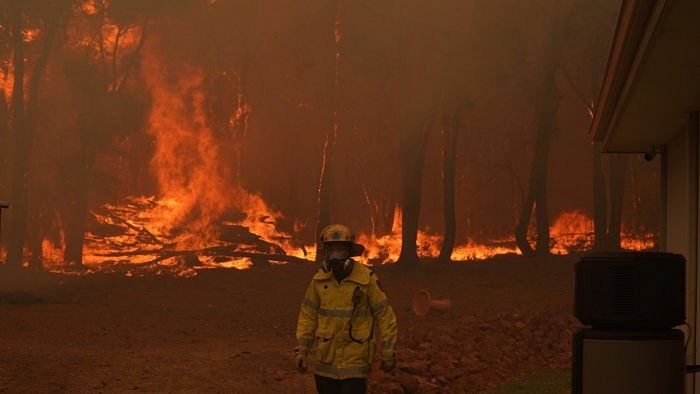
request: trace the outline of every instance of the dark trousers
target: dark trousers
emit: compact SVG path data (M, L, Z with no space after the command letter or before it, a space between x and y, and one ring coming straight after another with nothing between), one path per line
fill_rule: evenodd
M317 375L314 375L316 384L316 387L319 394L364 394L366 391L366 384L367 382L365 378L351 378L339 380Z

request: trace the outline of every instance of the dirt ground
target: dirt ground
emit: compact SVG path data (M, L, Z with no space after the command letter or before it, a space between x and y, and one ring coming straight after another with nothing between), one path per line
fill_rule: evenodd
M261 266L246 270L207 270L192 278L161 276L129 277L113 274L70 276L42 273L0 271L0 392L190 392L293 393L314 392L313 375L294 372L292 353L297 314L307 286L315 268L309 265ZM438 266L427 263L409 273L388 265L375 268L398 316L399 369L388 375L376 367L370 378L371 392L480 392L537 370L569 368L571 330L577 325L571 315L574 256L528 258L505 256L486 261ZM414 317L409 306L414 292L423 287L436 297L450 297L453 307L448 313ZM42 298L36 301L26 294Z

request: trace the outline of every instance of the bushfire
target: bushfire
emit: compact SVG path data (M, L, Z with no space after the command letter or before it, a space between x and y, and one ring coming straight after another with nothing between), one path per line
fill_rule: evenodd
M73 10L87 19L103 16L99 31L100 45L71 36L76 47L84 46L90 60L111 63L111 80L101 88L111 95L126 85L130 76L147 89L148 105L142 131L152 139L154 147L148 167L157 186L154 195L115 196L111 202L90 207L84 234L81 262L66 261L67 230L65 220L57 215L50 235L41 234L40 248L25 246L23 266L28 266L40 259L43 267L52 271L79 274L97 272L119 272L129 275L157 274L196 275L197 270L216 268L246 269L257 263L268 264L303 263L315 261L316 246L297 236L298 230L310 227L308 219L297 219L293 213L279 210L266 200L262 192L249 190L241 184L240 163L250 115L257 108L248 101L242 68L223 76L233 81L227 135L212 125L211 71L193 62L174 62L162 50L164 35L153 34L146 39L147 23L121 25L104 18L104 10L91 1ZM593 219L581 210L561 210L550 226L551 241L548 249L555 254L568 254L593 248ZM390 263L398 260L402 245L402 208L393 202L386 204L393 220L381 234L366 232L358 234L358 242L366 246L366 252L357 259L368 265ZM455 262L481 261L501 254L521 254L514 236L493 237L476 234L457 240L450 259ZM416 233L418 257L427 260L438 259L445 236L425 226ZM632 250L645 250L655 248L655 232L628 228L623 223L620 247ZM339 89L341 23L339 9L333 23L334 89ZM14 68L0 68L0 87L5 102L11 102L14 95ZM46 33L34 28L26 28L22 37L26 44L45 38ZM139 57L138 67L130 68L127 56ZM311 111L316 108L301 101L294 108ZM537 238L532 224L528 237L533 244ZM333 119L333 134L338 133L337 119ZM299 77L309 65L301 65L298 70ZM70 34L79 35L83 30L69 30ZM327 110L337 117L337 108ZM116 71L121 66L124 70L122 74ZM3 247L2 261L7 254Z
M270 264L299 263L312 263L315 258L315 246L302 244L291 235L277 228L277 221L283 214L269 207L261 197L246 192L245 218L238 220L226 220L210 224L205 237L196 232L196 224L183 224L179 227L168 223L182 204L173 199L159 199L155 197L130 197L124 204L108 204L92 212L92 226L87 234L83 263L86 269L78 271L62 262L64 246L47 239L42 244L43 260L50 271L77 274L100 272L121 272L127 275L168 274L191 276L201 269L224 268L247 269L253 265L253 260ZM589 250L593 244L593 220L579 211L561 213L551 227L552 241L552 253L562 255ZM393 263L398 259L401 247L401 211L397 206L391 234L379 237L359 233L358 242L366 246L366 253L357 260L367 265ZM475 262L503 254L520 254L513 237L480 241L468 239L455 247L452 257L453 262ZM429 260L436 258L440 252L442 236L420 230L418 237L419 257ZM629 250L647 250L655 248L655 234L641 235L623 234L622 247Z

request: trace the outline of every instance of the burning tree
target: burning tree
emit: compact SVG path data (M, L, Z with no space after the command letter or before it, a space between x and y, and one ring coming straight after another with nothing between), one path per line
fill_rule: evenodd
M10 218L10 236L7 259L8 265L21 266L23 259L25 238L27 233L28 213L28 199L27 195L32 144L37 128L36 122L39 105L41 83L63 19L71 4L67 1L53 1L48 4L41 2L28 2L13 1L3 4L9 30L10 47L12 55L11 68L13 84L10 116L11 144L14 148L12 158L12 173L10 185L12 192L13 208ZM31 71L26 73L28 67Z
M63 64L67 81L81 107L75 128L79 142L76 158L63 174L66 203L65 248L64 263L81 267L83 258L83 248L90 205L90 198L94 186L92 182L97 155L120 134L119 127L129 127L121 121L127 114L126 103L131 93L123 91L139 64L140 56L148 34L149 9L136 2L116 2L97 1L85 2L75 10L69 34L71 39L70 44L66 49L71 52L68 62ZM90 40L82 40L86 35L91 36Z

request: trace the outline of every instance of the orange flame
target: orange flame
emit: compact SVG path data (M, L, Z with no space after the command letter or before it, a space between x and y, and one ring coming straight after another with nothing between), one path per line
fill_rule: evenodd
M127 197L122 204L107 204L92 212L92 225L86 234L84 252L85 272L121 270L130 276L146 273L173 273L183 276L196 275L196 269L219 268L247 269L253 265L252 254L269 255L271 264L285 263L284 255L314 261L315 246L302 246L293 235L280 229L284 215L267 204L261 195L247 191L239 185L226 161L221 142L208 125L202 82L205 78L200 70L191 68L173 83L167 78L168 70L156 55L146 51L142 65L143 76L152 95L152 106L148 119L147 132L154 138L155 150L150 166L158 185L158 196ZM592 245L593 220L585 214L575 210L561 213L551 226L552 253L563 254L589 249ZM368 234L360 234L357 241L366 247L366 253L357 259L364 264L388 263L397 261L401 251L402 211L397 205L390 233L380 237ZM454 261L482 260L501 254L519 254L513 236L500 239L480 240L468 238L454 248L451 257ZM47 268L59 272L69 272L62 262L66 238L62 232L58 241L46 239L42 242L42 254ZM417 233L418 257L431 259L439 256L443 237L425 228ZM642 250L654 247L654 234L640 237L624 232L621 245L627 249ZM295 232L300 230L301 223L295 223Z
M593 247L593 219L580 211L575 210L564 212L558 216L550 227L550 235L552 239L551 253L564 255L574 252L589 250ZM365 234L360 234L357 241L365 245L367 252L358 260L366 264L377 263L389 263L397 261L401 251L401 209L396 206L391 233L381 237L375 237ZM511 236L506 238L489 240L485 242L478 242L472 238L467 238L466 242L455 246L450 259L457 261L467 261L482 260L504 254L521 254L515 243L515 238ZM438 258L442 242L442 236L430 233L429 228L418 232L417 243L419 257L425 258ZM648 250L655 248L654 234L648 234L640 237L628 232L623 232L621 243L622 249L635 250Z
M158 273L174 272L183 276L195 275L195 269L216 268L248 268L253 264L251 259L236 252L255 252L288 255L301 258L313 258L312 249L296 246L292 236L278 229L279 220L283 218L283 214L268 206L260 195L249 192L234 184L230 169L224 163L219 142L207 124L202 87L203 76L197 69L188 70L189 77L179 79L174 84L166 81L167 70L156 56L147 53L144 58L143 73L152 95L152 106L148 121L148 132L155 139L155 152L150 164L158 185L159 197L128 197L125 204L107 204L92 213L97 227L87 233L83 264L91 270L111 270L118 266L134 267L126 272L131 275L138 272L140 267ZM234 232L240 239L240 234L250 234L249 238L232 242L221 239L224 231ZM234 211L245 214L242 220L225 219ZM61 261L62 254L57 252L50 255L51 260Z

